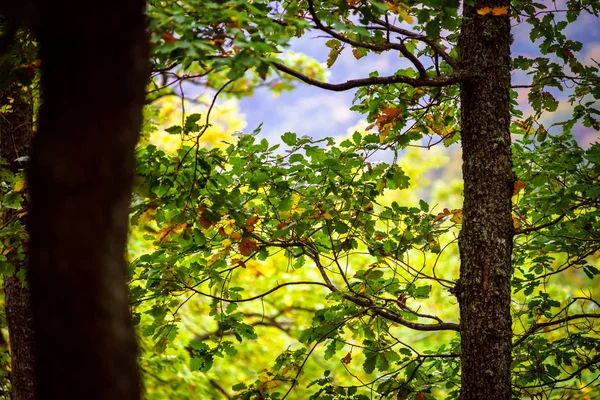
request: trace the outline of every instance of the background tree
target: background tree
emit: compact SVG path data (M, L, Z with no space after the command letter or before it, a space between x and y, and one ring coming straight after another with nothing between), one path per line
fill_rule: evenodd
M5 310L10 342L10 369L11 399L16 400L34 400L36 387L33 324L30 291L25 282L27 261L25 244L27 239L22 218L27 214L23 194L26 188L23 175L33 135L35 90L32 82L35 75L35 63L36 47L29 35L23 33L15 41L10 51L2 56L2 90L0 90L0 104L2 108L0 122L0 157L6 164L2 166L4 189L13 192L3 193L2 240Z

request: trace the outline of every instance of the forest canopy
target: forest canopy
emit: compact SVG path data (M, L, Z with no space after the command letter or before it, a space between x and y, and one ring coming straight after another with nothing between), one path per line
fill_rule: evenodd
M600 188L599 97L598 44L600 1L362 1L227 1L187 0L183 1L148 1L146 12L151 67L135 160L126 257L130 310L138 342L143 399L473 399L544 398L597 399L600 358L599 318ZM285 104L307 93L307 87L341 96L352 93L350 111L359 116L349 130L332 119L314 135L301 124L315 115L284 115L300 125L272 141L262 130L279 130L267 120L254 126L246 124L243 105L254 101ZM0 237L0 267L6 284L16 277L26 287L27 228L28 186L24 167L3 151L1 196L3 225ZM40 103L38 43L23 29L10 50L0 60L0 114L7 121L19 111L19 99L26 98L33 116ZM1 361L6 367L0 394L10 399L11 383L11 353L3 351ZM596 33L587 36L574 27L579 24ZM8 307L1 327L11 323ZM307 55L296 48L315 48Z

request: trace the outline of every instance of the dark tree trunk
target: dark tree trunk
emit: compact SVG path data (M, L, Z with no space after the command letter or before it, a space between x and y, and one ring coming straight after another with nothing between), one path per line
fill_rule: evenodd
M40 18L36 31L40 45L42 76L42 103L39 119L39 130L34 138L32 156L28 177L31 195L30 230L31 240L29 279L31 286L36 338L36 353L39 399L133 400L141 397L135 335L130 318L126 285L125 250L134 162L133 154L141 121L148 70L148 40L145 34L142 0L110 0L87 2L84 9L81 2L72 0L51 1L36 0Z
M511 213L511 200L513 184L509 126L510 122L510 22L508 16L478 15L476 10L485 7L510 7L510 0L475 0L475 7L464 5L464 20L459 43L462 66L471 70L475 77L461 86L461 104L464 190L463 223L459 241L461 264L457 295L460 305L462 354L461 399L511 399L511 320L510 309L511 291L510 282L513 227Z
M11 396L12 400L34 400L36 383L35 376L33 321L29 288L23 284L18 277L13 275L4 278L5 301L5 308L9 332L9 338L11 353L11 383L12 387ZM0 119L0 156L9 163L8 167L15 173L23 168L25 164L16 160L29 155L31 141L33 134L33 102L30 95L25 94L22 89L16 85L12 85L9 89L0 92L0 105L11 104L12 108L10 112L3 113ZM15 274L25 267L26 260L15 259L14 251L7 254L8 259L14 265ZM15 210L6 209L3 218L5 224L17 216Z

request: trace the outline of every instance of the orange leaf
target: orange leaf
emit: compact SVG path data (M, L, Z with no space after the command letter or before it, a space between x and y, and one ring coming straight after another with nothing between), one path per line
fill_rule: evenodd
M513 223L513 227L516 229L518 229L521 225L519 219L517 217L513 216L512 219Z
M256 222L260 219L259 218L258 216L251 216L244 224L244 226L248 232L253 232L255 227Z
M245 223L246 226L251 226L255 225L259 218L258 216L253 216L249 218Z
M348 352L347 355L342 358L341 361L343 364L348 365L351 361L352 359L351 352Z
M517 195L520 191L522 189L526 187L527 185L527 183L523 181L515 181L514 184L513 196Z
M442 212L438 214L437 215L434 219L433 221L434 223L440 220L446 216L448 216L450 213L449 209L445 208L444 207L443 212Z
M177 40L173 35L169 33L164 32L160 34L162 35L161 36L164 41L168 43L173 43L177 41Z
M426 395L422 392L418 392L416 396L415 395L415 400L426 400Z
M386 237L382 234L378 234L376 235L375 235L373 239L378 241L383 239Z
M189 224L186 223L181 223L173 226L169 226L160 230L157 235L157 240L160 242L164 241L167 236L171 233L175 231L180 230L184 228Z
M503 6L499 7L493 7L492 10L492 15L497 16L503 16L508 14L508 6Z
M484 7L476 10L479 15L488 15L490 14L494 16L503 16L508 14L508 6L502 6L500 7L494 7L492 8L488 7Z
M242 235L240 233L236 232L235 232L230 235L230 237L233 241L238 240L242 238Z
M291 224L288 222L281 222L277 225L277 229L279 230L282 229L287 226Z

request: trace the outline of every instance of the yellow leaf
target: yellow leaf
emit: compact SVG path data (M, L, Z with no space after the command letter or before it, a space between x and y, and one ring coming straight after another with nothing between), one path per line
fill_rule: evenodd
M7 247L3 249L2 255L6 255L10 253L17 245L18 244L14 244L12 245Z
M383 144L388 136L389 136L390 126L391 125L386 125L380 132L379 139L380 137L380 144Z
M414 20L406 11L402 10L399 9L398 12L399 16L406 22L409 24L413 24L414 22Z
M326 211L323 213L323 217L328 220L334 219L333 218L333 216L328 212L330 211Z
M14 192L20 193L21 192L25 191L25 190L27 187L27 183L24 178L21 178L15 183Z
M148 209L140 214L137 220L138 225L144 225L148 223L156 213L158 209L154 208L148 208Z
M223 246L226 247L227 247L231 246L232 242L230 239L224 239L222 242Z
M462 224L463 220L463 213L462 209L454 209L456 210L452 210L451 213L453 216L449 220L457 224Z
M228 220L223 221L223 229L226 235L230 235L233 233L235 226L235 220L231 219L226 219Z
M278 386L280 382L279 380L271 380L273 381L266 382L265 386L269 389L272 389Z
M492 9L489 7L484 7L479 9L478 8L477 13L480 15L486 15L490 13L491 13Z
M272 381L274 378L274 374L270 372L265 369L264 369L259 372L258 378L260 381L265 383L266 382Z
M214 254L207 262L207 266L209 266L213 264L215 262L221 257L222 253L219 252L219 253Z
M516 229L518 229L521 225L519 219L517 217L513 216L512 219L513 223L513 227Z

